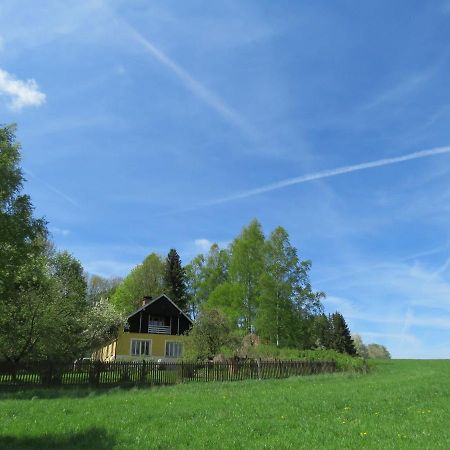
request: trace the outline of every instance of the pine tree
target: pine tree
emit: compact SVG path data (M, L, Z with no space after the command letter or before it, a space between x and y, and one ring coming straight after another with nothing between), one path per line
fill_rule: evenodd
M180 257L175 249L171 249L168 254L166 260L164 279L165 290L166 290L168 296L184 311L187 307L187 294L186 275L185 270L182 265Z
M329 318L325 314L321 314L314 317L312 325L312 333L313 346L324 349L331 348L331 324Z
M335 350L342 353L347 353L350 355L356 355L356 351L351 335L350 331L346 322L343 316L338 312L333 313L329 319L331 327L331 332L330 347Z

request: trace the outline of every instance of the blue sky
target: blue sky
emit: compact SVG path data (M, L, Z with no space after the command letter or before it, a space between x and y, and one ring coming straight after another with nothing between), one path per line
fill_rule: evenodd
M0 123L17 122L27 180L26 191L31 194L38 215L45 215L58 247L70 250L91 274L123 275L153 250L164 254L175 246L186 262L212 242L228 242L255 216L268 234L277 225L285 226L302 257L314 261L311 275L314 287L327 292L327 311L340 310L366 342L375 341L387 345L394 357L450 357L450 93L450 1L307 2L294 1L206 1L85 0L2 0L0 7Z

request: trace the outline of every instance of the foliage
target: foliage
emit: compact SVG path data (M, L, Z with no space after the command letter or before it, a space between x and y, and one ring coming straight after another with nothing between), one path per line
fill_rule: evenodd
M182 265L180 257L175 249L171 249L168 254L166 259L164 275L164 285L166 293L181 310L186 310L188 301L187 294L186 275L185 270Z
M125 325L126 321L125 316L118 311L107 299L101 298L98 302L91 306L87 315L82 336L86 352L92 352L108 344L117 337L119 329Z
M33 357L55 360L72 360L83 355L84 347L81 335L84 329L84 319L88 311L88 304L86 298L86 284L81 263L66 251L50 253L48 260L48 271L51 287L46 294L47 306L43 312L41 334L35 350L33 353Z
M371 343L373 344L368 344L367 347L368 357L372 359L390 359L391 357L390 353L389 352L386 348L385 346L379 344Z
M189 311L193 319L195 319L202 307L206 306L210 297L217 287L229 281L228 280L229 252L225 249L220 249L217 244L213 244L210 249L208 255L197 255L186 267L186 275L189 303Z
M41 254L24 264L18 269L15 290L10 290L8 299L3 298L0 304L0 353L2 357L11 362L17 362L32 353L41 336L45 335L45 329L47 312L52 306L52 301L48 302L48 298L52 299L52 283L47 274L47 259Z
M361 336L356 334L352 336L353 341L358 355L364 358L373 359L390 359L391 355L385 346L379 344L373 343L366 345L363 342Z
M113 295L117 288L123 280L123 279L119 277L107 278L102 277L98 275L91 275L87 274L85 275L87 286L87 297L88 301L91 305L95 305L103 299L110 299Z
M241 323L242 300L245 294L244 288L241 284L229 282L224 282L226 283L219 284L211 293L207 303L202 310L216 309L222 312L229 320L232 327L236 329L239 323Z
M195 320L199 313L201 305L205 303L205 299L203 291L203 275L205 263L204 255L198 255L185 267L187 300L188 300L187 311L191 318Z
M185 359L192 360L204 360L211 359L220 352L221 348L236 345L238 344L231 333L231 327L228 319L217 310L212 309L203 311L199 316L190 332L185 345Z
M331 342L331 325L329 320L327 316L323 313L314 317L311 326L312 330L312 334L314 342L314 346L319 349L323 349L330 348Z
M363 341L360 335L356 334L351 336L354 343L355 348L357 355L364 358L368 358L369 357L367 347L363 342Z
M299 261L296 248L290 243L288 234L284 228L278 226L271 234L269 239L265 243L265 269L259 280L260 286L260 298L256 321L256 327L259 336L268 342L283 346L300 342L306 343L305 329L302 325L310 316L322 311L320 300L323 294L312 292L308 276L310 261Z
M153 253L146 257L144 261L133 269L117 287L111 298L111 302L115 305L117 309L126 313L130 313L140 307L143 297L148 295L156 297L162 293L164 289L164 277L165 265L163 259L158 255Z
M278 347L275 345L269 345L261 344L256 346L251 347L244 356L251 358L259 358L263 360L271 360L275 359L282 360L290 360L294 361L298 360L317 361L336 361L338 371L362 371L366 370L366 366L362 358L356 358L344 353L345 354L332 350L319 349L313 350L300 350L295 348L283 347Z
M15 140L15 126L10 126L0 127L0 260L0 303L14 302L18 292L17 286L29 282L22 277L31 272L26 269L22 270L23 267L32 265L34 258L38 257L43 251L43 245L47 233L45 220L33 217L33 208L29 196L22 193L22 189L24 180L22 172L19 166L20 158L20 146Z
M45 295L50 288L45 255L47 230L45 220L33 218L33 208L29 196L22 193L24 179L20 166L20 146L15 140L15 126L7 126L0 129L0 290L0 354L8 360L17 361L26 356L35 345L41 333L42 313L46 308Z
M356 355L356 350L353 342L351 336L350 331L342 314L335 312L329 317L330 327L330 339L329 348L330 348L342 353L346 353L350 355Z
M21 193L24 180L20 166L20 146L15 142L14 127L0 127L0 322L0 357L17 364L23 358L63 360L70 361L84 354L92 345L93 333L87 333L91 311L87 299L86 282L80 262L68 253L56 251L52 243L47 240L47 232L45 220L33 218L33 209L30 197Z
M314 347L317 340L313 323L315 317L323 311L321 300L325 294L313 291L309 279L311 261L299 259L296 248L290 243L289 236L284 228L278 226L266 240L260 224L256 219L244 228L227 249L220 249L216 243L212 245L208 254L196 256L186 268L191 308L195 317L200 310L217 309L227 316L233 329L239 330L241 334L256 332L264 342L281 346Z
M254 219L231 244L231 252L229 267L229 276L230 282L238 286L242 295L237 311L241 319L239 325L250 333L254 331L256 314L259 303L260 288L259 284L260 278L264 271L264 235L260 223Z

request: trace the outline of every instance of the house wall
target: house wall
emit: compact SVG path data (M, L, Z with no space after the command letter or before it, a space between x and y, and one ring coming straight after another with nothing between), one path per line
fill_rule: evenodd
M92 355L93 359L103 361L111 361L115 359L115 358L117 342L116 340L98 350Z
M166 341L177 342L183 343L185 336L181 335L177 336L173 335L125 332L121 331L118 336L117 340L99 350L93 355L95 359L100 359L101 361L122 360L163 359L167 361L174 361L178 358L170 358L165 356L166 348ZM131 355L131 339L147 340L151 340L150 356L137 356Z

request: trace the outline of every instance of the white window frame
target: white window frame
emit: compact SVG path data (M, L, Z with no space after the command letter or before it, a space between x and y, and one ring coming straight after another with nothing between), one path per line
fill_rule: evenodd
M152 339L138 339L133 338L131 339L130 340L130 349L129 354L134 357L147 357L152 355ZM141 353L142 347L142 342L148 342L149 349L149 353L148 355L144 354ZM134 342L136 341L140 342L139 347L139 354L133 354L133 342Z
M183 342L176 340L166 340L165 343L165 357L172 358L178 358L182 356L183 355L184 345L183 347ZM168 344L178 344L180 347L180 352L177 356L169 355L167 349L168 351Z

